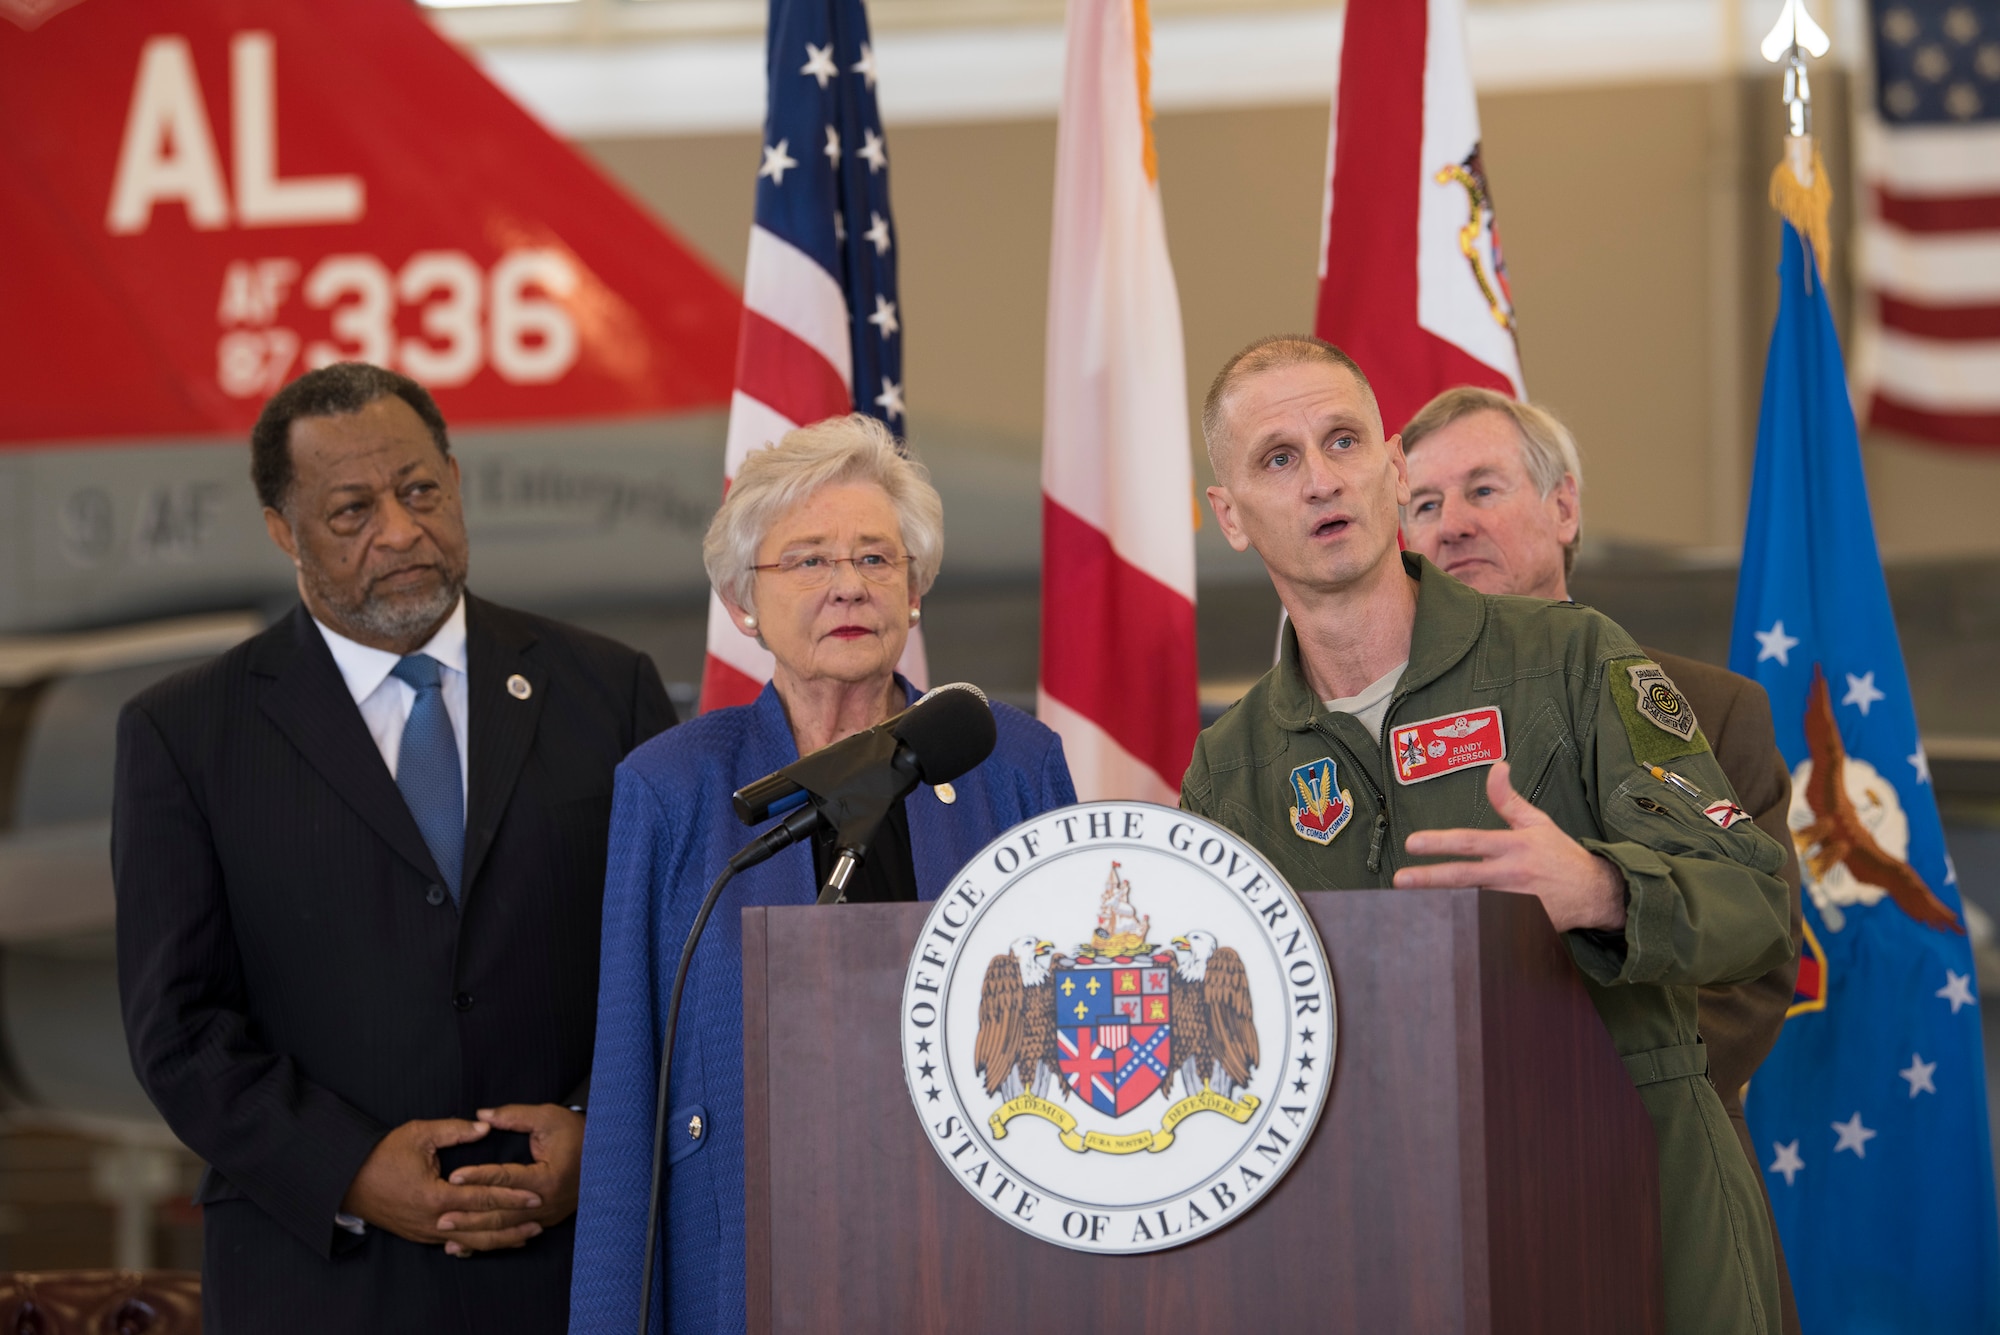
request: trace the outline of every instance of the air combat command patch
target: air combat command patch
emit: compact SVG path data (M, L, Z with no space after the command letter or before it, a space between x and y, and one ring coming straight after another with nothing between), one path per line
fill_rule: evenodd
M1300 838L1325 846L1345 827L1352 815L1351 792L1337 788L1337 768L1334 761L1324 758L1295 768L1290 775L1291 790L1299 803L1290 807L1291 827Z

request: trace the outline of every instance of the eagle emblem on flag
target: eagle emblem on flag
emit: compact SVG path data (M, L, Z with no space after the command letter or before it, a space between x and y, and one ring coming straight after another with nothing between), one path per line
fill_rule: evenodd
M1823 671L1816 663L1803 724L1809 758L1796 768L1790 821L1806 887L1831 931L1839 932L1845 926L1844 906L1875 904L1886 896L1917 923L1962 935L1965 930L1956 913L1940 900L1908 862L1909 823L1896 790L1869 763L1847 755Z

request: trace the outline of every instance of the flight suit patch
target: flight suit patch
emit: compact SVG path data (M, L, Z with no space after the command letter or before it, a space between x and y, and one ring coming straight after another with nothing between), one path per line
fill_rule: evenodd
M1709 750L1690 703L1656 662L1641 659L1622 661L1612 667L1612 690L1636 760L1645 767ZM1625 680L1617 679L1621 670Z
M1337 766L1331 759L1323 758L1295 768L1290 775L1291 790L1298 803L1289 807L1291 827L1300 838L1322 846L1328 845L1352 817L1351 792L1337 787Z
M1719 827L1726 830L1739 823L1754 819L1733 801L1719 800L1704 806L1704 815Z
M1462 769L1495 763L1506 758L1506 744L1501 711L1496 707L1486 707L1445 715L1396 727L1390 738L1398 783L1408 785L1433 779Z
M1648 662L1629 667L1628 674L1634 692L1636 706L1641 716L1658 728L1684 742L1691 738L1697 725L1693 709L1660 667L1656 664Z

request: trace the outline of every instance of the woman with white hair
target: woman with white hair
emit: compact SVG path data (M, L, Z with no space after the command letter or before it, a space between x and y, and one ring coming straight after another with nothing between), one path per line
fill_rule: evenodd
M903 456L879 421L857 414L795 430L745 461L708 531L703 551L710 580L738 630L765 645L776 661L772 681L753 704L712 711L640 747L618 768L605 896L596 1047L586 1127L572 1288L572 1335L633 1330L642 1267L658 1062L672 973L697 906L725 862L752 834L733 815L731 793L810 752L882 722L917 698L915 689L894 670L942 558L942 504L921 466ZM652 1329L675 1332L740 1332L745 1326L740 907L813 903L833 856L830 838L793 848L737 877L710 922L691 966L679 1018L668 1108L668 1150ZM895 808L847 890L848 900L931 900L985 843L1017 822L1076 800L1058 737L1022 712L996 703L997 747L987 760L949 785L921 785Z

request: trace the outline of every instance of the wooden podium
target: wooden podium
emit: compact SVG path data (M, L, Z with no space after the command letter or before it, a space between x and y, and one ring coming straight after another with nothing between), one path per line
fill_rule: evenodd
M1470 890L1316 892L1303 895L1328 951L1338 998L1338 1041L1331 1098L1303 1157L1258 1207L1234 1224L1187 1246L1139 1256L1101 1256L1062 1249L1006 1225L954 1181L920 1127L900 1068L898 1012L907 965L927 904L743 910L748 1328L760 1332L1124 1333L1459 1332L1656 1332L1662 1327L1657 1169L1652 1126L1565 950L1534 899Z

